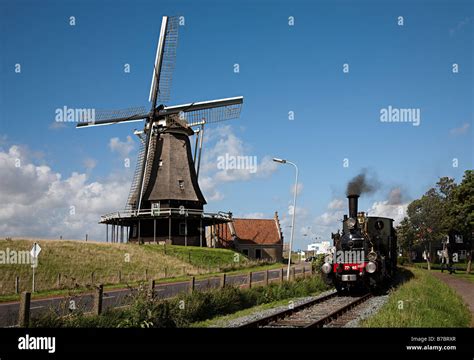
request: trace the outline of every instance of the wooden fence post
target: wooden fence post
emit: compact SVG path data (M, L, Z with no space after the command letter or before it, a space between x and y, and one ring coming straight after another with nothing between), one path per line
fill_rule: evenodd
M118 270L118 283L120 284L122 281L122 275L121 270Z
M190 294L192 294L194 292L195 288L195 278L196 277L192 276L189 282L189 285L188 289Z
M20 278L21 277L17 276L15 278L15 293L18 294L20 293Z
M150 299L153 299L155 294L155 279L154 281L153 279L149 281L149 295Z
M306 278L306 272L305 274L306 270L306 268L307 267L303 266L302 273L303 274L302 277L305 278Z
M282 267L280 270L280 275L279 273L280 277L280 283L283 283L284 279L284 272Z
M101 284L99 284L96 289L94 296L93 312L95 315L99 315L102 313L103 295L103 285Z
M167 268L166 266L164 269L164 278L167 278L167 272L168 274Z
M290 269L290 281L294 281L296 277L295 267L291 268Z
M264 283L266 287L269 283L269 270L266 270L264 274Z
M252 272L249 272L248 274L248 278L247 282L249 290L252 286Z
M61 286L61 273L58 273L57 278L57 287L60 288Z
M20 297L19 312L19 326L22 327L26 328L29 326L30 312L31 293L29 292L23 292Z
M223 288L225 287L226 279L226 275L225 273L221 275L220 282L220 287Z
M144 275L145 277L145 281L149 280L148 279L148 270L146 267Z
M93 286L94 282L94 272L92 272L91 275L91 283Z

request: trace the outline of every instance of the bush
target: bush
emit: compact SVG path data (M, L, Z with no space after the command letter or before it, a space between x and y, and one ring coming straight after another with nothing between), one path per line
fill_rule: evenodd
M86 315L81 312L73 313L65 317L60 317L58 313L52 312L32 322L32 327L136 327L147 328L156 327L160 328L187 327L192 323L209 319L218 316L233 313L240 310L275 301L296 297L308 296L313 293L328 289L318 275L308 279L299 279L293 282L285 282L281 284L273 284L247 289L241 289L229 286L223 289L219 289L206 292L195 292L191 294L182 294L172 300L164 300L150 299L145 289L140 289L134 292L131 306L124 310L110 310L99 316Z
M326 254L319 254L315 256L317 257L316 258L312 263L312 268L314 273L320 273L321 271L321 266L324 264L325 260Z
M399 256L397 260L397 264L402 266L405 265L410 264L412 263L408 256Z

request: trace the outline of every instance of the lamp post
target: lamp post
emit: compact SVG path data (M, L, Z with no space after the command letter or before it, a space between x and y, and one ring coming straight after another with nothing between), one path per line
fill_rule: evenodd
M294 166L296 171L295 184L294 192L293 209L292 221L291 230L291 234L289 248L288 262L287 271L287 281L289 281L290 277L291 258L293 241L294 235L295 224L296 204L297 193L298 179L298 168L296 164L290 161L283 159L277 158L273 158L273 161L283 164L290 164Z

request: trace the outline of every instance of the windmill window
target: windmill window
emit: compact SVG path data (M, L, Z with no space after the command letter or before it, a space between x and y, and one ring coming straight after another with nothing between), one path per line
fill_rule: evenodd
M181 190L184 190L184 180L178 180L178 185Z
M187 231L186 222L185 224L184 222L179 224L179 234L180 236L184 236L187 235Z

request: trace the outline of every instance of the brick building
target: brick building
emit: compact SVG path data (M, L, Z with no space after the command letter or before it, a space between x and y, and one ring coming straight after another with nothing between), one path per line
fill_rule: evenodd
M253 219L235 218L230 222L214 227L211 231L210 241L208 241L208 246L219 247L232 248L242 253L252 259L261 259L278 261L282 261L283 243L283 237L277 212L276 211L273 219Z

